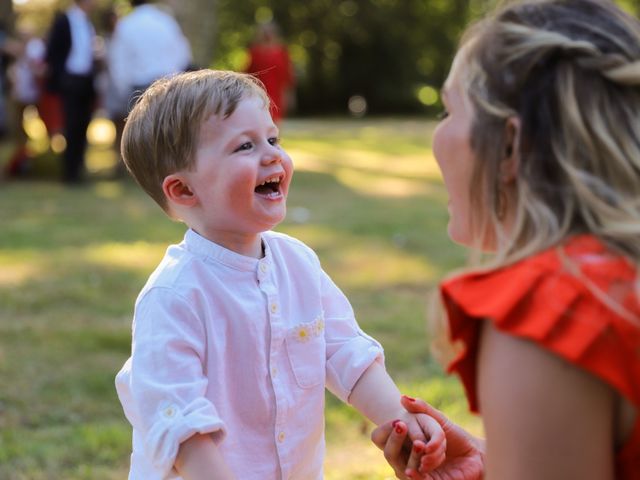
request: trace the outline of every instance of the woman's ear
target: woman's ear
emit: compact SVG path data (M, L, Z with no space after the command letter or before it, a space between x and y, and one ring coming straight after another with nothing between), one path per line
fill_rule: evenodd
M196 196L187 183L185 178L179 173L167 175L163 181L162 185L163 191L169 203L180 206L190 207L195 205L197 201L197 197Z
M510 183L514 181L518 173L520 158L520 140L521 126L520 119L514 116L507 119L505 135L505 149L503 159L500 168L500 177L503 183Z

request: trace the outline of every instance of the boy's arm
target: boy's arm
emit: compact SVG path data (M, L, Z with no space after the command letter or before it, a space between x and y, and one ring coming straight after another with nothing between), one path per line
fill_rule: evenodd
M195 434L191 437L181 444L175 462L175 468L184 480L233 480L235 478L210 435Z
M401 394L381 363L373 362L356 383L349 398L349 402L364 415L378 425L394 419L403 421L398 423L397 428L406 429L407 435L406 447L411 453L405 475L398 478L405 478L417 470L421 462L431 468L436 468L445 460L446 450L446 438L443 430L436 420L423 414L413 414L404 409L400 401Z
M374 361L361 376L353 388L348 402L375 424L380 425L388 421L396 419L405 419L407 412L400 404L401 393L380 362Z

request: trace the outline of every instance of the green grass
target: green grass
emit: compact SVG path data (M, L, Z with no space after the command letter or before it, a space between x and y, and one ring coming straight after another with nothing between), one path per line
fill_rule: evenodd
M0 478L9 480L90 479L125 479L130 449L130 428L123 415L113 387L113 377L129 354L132 306L139 290L169 243L180 241L185 227L170 221L132 181L111 181L107 175L115 158L111 150L94 145L88 158L93 180L85 187L70 189L41 177L56 170L55 158L40 157L33 172L37 179L0 183L0 377ZM387 368L405 393L426 398L476 433L480 424L466 412L466 403L457 380L446 377L429 353L425 322L427 293L447 270L462 265L465 255L446 238L446 195L430 150L432 123L418 119L392 119L384 120L292 120L284 124L282 141L294 160L296 172L290 196L288 219L277 229L300 238L316 250L328 272L351 299L361 326L385 345ZM327 479L384 479L394 477L380 454L369 442L371 427L358 413L327 395Z

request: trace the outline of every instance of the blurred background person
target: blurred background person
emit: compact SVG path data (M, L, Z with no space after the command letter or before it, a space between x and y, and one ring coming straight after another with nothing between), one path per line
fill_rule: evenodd
M24 113L26 108L30 106L37 106L41 95L41 80L45 67L44 59L46 47L43 39L35 35L32 27L27 25L18 28L16 39L16 53L14 61L10 66L8 74L13 111L14 138L16 145L14 151L5 167L5 176L14 177L24 173L29 168L29 153L27 147L28 137L24 128Z
M293 98L293 88L295 84L295 76L287 47L282 41L276 24L272 22L257 24L254 41L248 49L249 61L246 72L252 74L261 80L271 100L271 114L275 123L279 123L286 116L287 110Z
M103 44L103 56L105 61L102 63L97 82L100 98L100 104L115 127L115 132L114 149L117 160L114 174L116 178L121 178L125 176L126 168L122 160L120 152L120 144L126 116L128 111L129 92L120 91L117 85L117 80L114 73L110 67L114 61L111 58L113 54L112 43L113 36L119 19L118 15L115 9L112 7L103 11L101 15L101 21Z
M92 115L96 93L94 87L95 65L94 50L95 30L88 16L94 8L94 0L75 0L71 7L63 13L56 15L48 37L46 56L47 70L47 79L46 86L49 91L59 94L62 102L64 122L64 134L66 141L66 148L64 154L63 179L66 184L79 184L83 179L87 139L86 134Z
M192 69L192 54L190 45L176 20L168 12L145 0L130 0L133 10L118 21L109 46L107 57L109 70L118 94L128 99L128 110L132 107L132 100L158 78Z

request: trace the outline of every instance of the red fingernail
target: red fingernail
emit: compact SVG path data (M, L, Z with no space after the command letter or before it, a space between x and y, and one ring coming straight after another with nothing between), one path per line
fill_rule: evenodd
M405 395L403 395L407 400L411 402L415 402L416 400L415 398Z
M423 446L420 444L414 444L413 447L416 453L422 453L423 449Z
M400 423L400 421L398 418L396 421L395 419L392 423L392 427L395 428L399 421Z
M401 434L404 432L404 429L402 425L396 425L395 428L396 433Z

